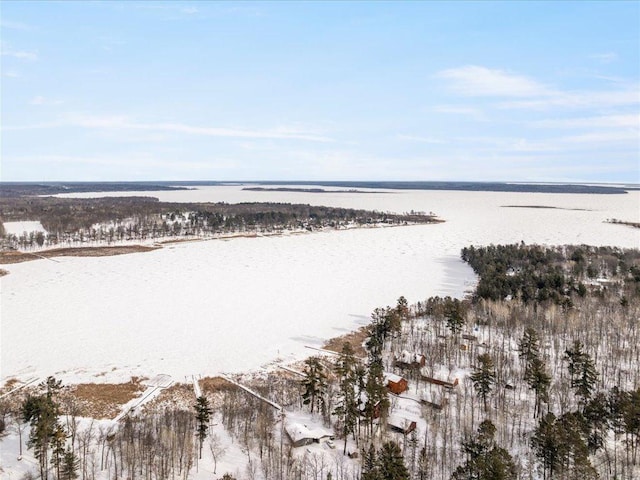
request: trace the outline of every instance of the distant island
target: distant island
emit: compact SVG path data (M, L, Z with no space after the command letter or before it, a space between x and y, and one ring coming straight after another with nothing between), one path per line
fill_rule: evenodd
M619 220L620 219L613 219L607 220L606 224L607 223L618 224L628 226L635 228L640 228L640 222L635 222Z
M272 186L303 187L317 188L322 187L335 187L347 189L418 190L478 191L493 192L551 193L586 194L626 194L630 190L637 190L640 186L599 185L547 183L542 184L530 183L486 182L444 181L253 181L249 182L233 182L234 185L253 185L264 188ZM173 182L169 185L178 186L201 186L230 185L232 182L213 182L192 181L188 182Z
M503 205L502 208L514 208L537 209L554 209L559 210L580 211L591 211L590 209L578 208L568 208L552 206L538 205Z
M474 182L438 181L264 181L216 181L194 180L192 181L151 181L129 182L0 182L0 196L51 195L66 193L99 192L159 191L176 190L184 190L201 186L243 186L245 190L317 193L332 193L336 191L327 191L320 187L341 188L340 193L383 193L377 192L361 191L357 189L396 190L433 190L538 193L597 194L625 194L629 191L640 189L639 185L609 185L544 183Z
M305 188L283 187L276 187L272 188L264 187L246 187L241 190L252 191L288 192L309 193L389 193L391 192L371 191L366 191L354 189L336 190L326 190L322 188Z

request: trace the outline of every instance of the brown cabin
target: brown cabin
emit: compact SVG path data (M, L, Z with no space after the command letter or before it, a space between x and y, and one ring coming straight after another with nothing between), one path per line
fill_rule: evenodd
M386 382L386 386L390 392L398 395L408 390L408 383L406 379L398 375L392 374L386 374L385 376Z

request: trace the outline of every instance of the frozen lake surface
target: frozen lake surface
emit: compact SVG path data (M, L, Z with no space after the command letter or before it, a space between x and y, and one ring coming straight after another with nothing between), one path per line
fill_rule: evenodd
M181 381L185 375L246 371L260 368L278 359L289 360L301 358L311 352L304 345L320 346L325 340L366 324L373 308L394 303L403 294L411 303L435 295L461 295L473 286L473 272L458 259L462 246L518 242L550 244L578 243L636 248L640 246L640 230L604 223L607 218L640 221L640 191L622 195L585 195L435 191L394 191L390 193L313 193L243 191L241 186L219 186L186 191L127 193L157 196L164 201L286 202L393 211L432 211L446 220L445 224L314 233L302 235L215 240L171 245L153 252L110 257L84 258L64 257L5 266L11 273L1 279L1 379L54 374L67 382L127 379L132 375L168 374ZM508 208L504 206L542 206L555 208ZM77 194L84 197L106 194Z

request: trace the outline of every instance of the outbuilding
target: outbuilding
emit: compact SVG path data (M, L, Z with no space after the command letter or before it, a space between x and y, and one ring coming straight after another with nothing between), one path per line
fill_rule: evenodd
M320 443L324 440L329 440L333 438L333 432L323 428L310 428L303 424L293 422L285 424L285 429L294 447L299 447L316 443Z
M387 421L387 425L389 429L396 432L401 433L405 435L410 433L416 429L416 422L413 420L403 417L404 416L394 414L389 416Z
M408 383L406 379L398 375L390 373L385 373L385 385L389 391L395 394L400 394L408 390Z

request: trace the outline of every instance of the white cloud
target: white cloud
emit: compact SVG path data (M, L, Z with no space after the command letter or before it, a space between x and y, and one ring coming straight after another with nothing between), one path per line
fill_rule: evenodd
M198 8L191 6L190 7L186 7L181 9L181 12L187 14L192 15L190 14L195 14L199 12Z
M33 27L27 24L21 22L6 20L7 19L3 19L1 20L0 21L0 28L4 29L21 30L25 31L28 30L33 30Z
M491 69L481 66L469 65L461 67L444 70L436 74L437 77L451 81L450 88L461 94L468 96L526 97L535 97L553 95L552 91L545 86L527 77L495 69Z
M444 140L432 137L427 137L411 135L399 134L395 136L397 139L422 143L437 144L441 144L446 143Z
M1 56L6 56L28 61L34 61L38 60L38 54L35 52L26 51L14 50L8 47L2 46L0 53Z
M453 105L440 105L439 106L435 106L432 110L439 113L453 114L468 115L477 115L479 112L479 110L473 107Z
M640 128L640 114L626 114L622 115L610 115L593 117L560 119L551 119L532 122L530 126L545 128L607 128L630 127Z
M529 100L505 102L499 105L500 108L507 109L533 109L542 110L555 107L578 108L609 107L630 106L640 103L640 91L637 86L635 88L613 91L594 91L572 92L558 92L552 97Z
M618 55L614 52L607 52L605 53L600 53L591 55L590 58L591 58L600 62L604 64L612 63L618 59Z
M61 105L63 102L60 100L54 100L48 99L42 96L34 96L29 102L30 105L35 106L50 106Z
M632 142L635 146L636 150L640 149L640 135L637 129L627 129L619 131L593 132L584 134L565 137L561 140L568 143L589 144L614 143L620 144L628 142Z
M640 84L627 82L622 79L616 79L616 86L613 90L565 91L550 88L535 80L525 76L504 71L480 66L471 65L440 71L436 76L450 81L449 87L455 92L470 97L502 97L504 100L497 104L498 109L521 109L542 110L556 108L586 109L600 107L608 108L637 105L640 101ZM442 113L451 113L470 114L473 110L466 107L461 107L444 105L435 107L435 111Z
M262 130L254 130L220 127L208 127L196 126L180 123L139 123L131 120L126 116L121 115L107 116L98 116L75 114L69 114L61 117L58 121L27 126L3 126L1 130L22 130L65 127L77 127L91 129L106 129L173 133L214 137L250 138L259 139L278 139L301 140L317 142L332 142L332 139L317 133L290 127L280 127ZM37 101L45 101L40 99L36 97Z

